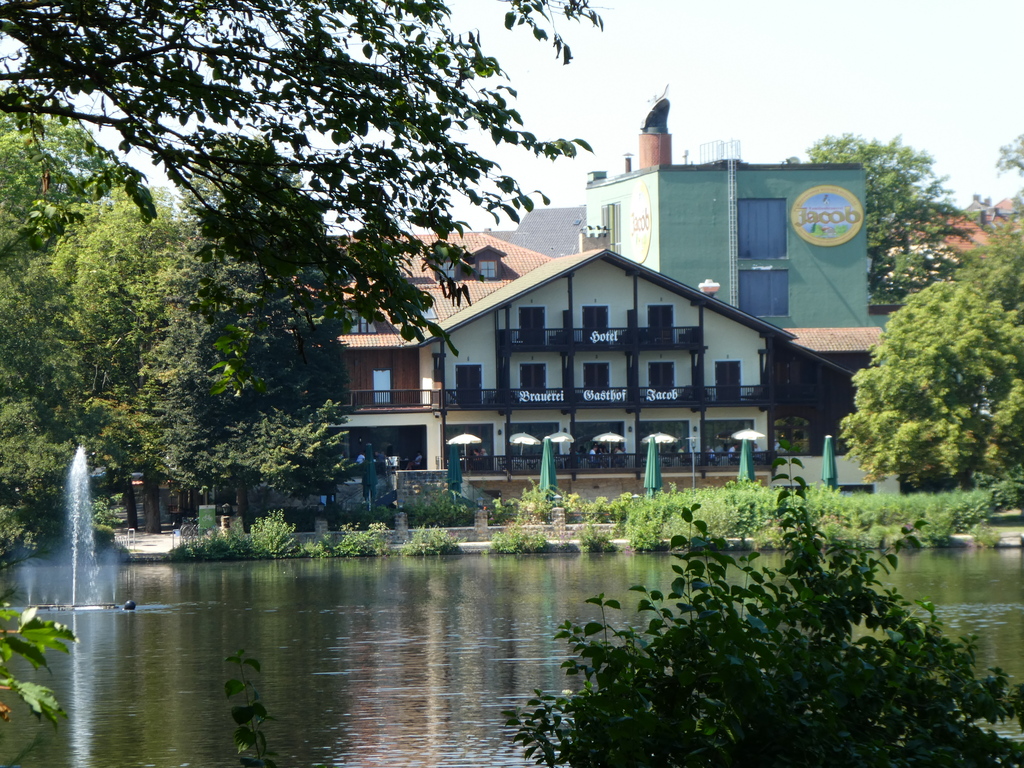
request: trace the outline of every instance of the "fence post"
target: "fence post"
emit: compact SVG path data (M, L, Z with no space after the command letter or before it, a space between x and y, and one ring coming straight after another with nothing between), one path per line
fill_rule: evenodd
M489 530L489 516L486 508L478 508L475 514L474 522L475 534L477 541L490 541Z
M554 507L551 511L551 518L554 531L554 536L560 541L564 541L566 532L565 511L564 507Z

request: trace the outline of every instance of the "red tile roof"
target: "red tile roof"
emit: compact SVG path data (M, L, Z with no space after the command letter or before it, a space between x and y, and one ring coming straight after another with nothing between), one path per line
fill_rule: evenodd
M797 337L793 343L819 353L837 352L866 352L879 343L882 331L880 327L868 327L830 328L789 328L785 329Z
M550 257L510 243L488 233L478 232L467 232L464 236L452 235L447 241L462 247L472 254L486 248L491 248L502 253L498 279L482 281L474 277L461 281L467 288L470 305L537 268L551 261ZM444 295L432 272L421 263L417 271L410 276L410 282L434 298L435 322L443 322L453 315L465 309L468 305L464 298L461 304L455 304ZM341 335L340 340L347 345L354 348L400 347L410 343L404 340L393 326L388 323L373 323L374 333ZM438 241L437 235L423 235L419 238L428 245Z

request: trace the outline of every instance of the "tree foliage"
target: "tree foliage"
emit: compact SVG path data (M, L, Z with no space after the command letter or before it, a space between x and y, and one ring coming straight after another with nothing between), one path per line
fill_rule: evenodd
M960 262L958 253L944 244L945 239L960 232L955 222L962 216L949 199L950 191L943 186L946 178L936 176L933 169L934 159L930 154L904 145L899 136L886 143L849 134L822 138L808 149L809 160L816 163L862 163L866 174L865 220L870 261L869 290L873 303L897 302L932 283L947 279L954 273Z
M858 460L871 478L898 474L916 484L953 478L963 487L969 487L972 475L979 471L995 473L1024 461L1024 330L1015 324L1015 316L964 283L936 284L914 296L889 322L881 344L873 351L873 365L855 374L856 411L843 420L843 435L851 456Z
M347 323L354 313L369 319L388 319L410 338L440 329L423 317L432 300L406 279L422 265L439 272L462 257L457 247L427 247L411 235L424 229L444 238L462 228L452 209L459 199L514 218L534 203L497 165L469 147L464 137L477 132L544 157L572 156L584 141L539 138L524 129L499 62L485 52L478 32L456 32L445 0L256 0L196 2L115 0L72 5L56 0L29 2L0 1L0 42L8 52L0 69L0 110L15 119L44 174L98 200L116 188L124 190L150 217L157 212L141 173L127 164L124 152L143 152L192 200L205 241L200 256L219 265L238 261L258 264L264 297L284 291L303 308L322 302ZM101 129L117 139L116 151L92 142L85 149L106 164L86 175L68 173L48 155L45 142L50 119ZM557 17L601 23L587 0L505 0L505 26L526 28L538 39L547 39ZM75 212L46 199L32 212L38 232L62 230ZM211 280L201 294L211 314L230 296ZM311 268L321 273L316 296L296 275ZM570 51L557 33L549 40L567 62ZM466 289L447 283L454 296Z
M1017 325L1024 325L1024 237L1019 227L1012 223L1008 225L991 227L988 233L989 239L988 244L970 252L970 257L956 277L958 281L972 286L978 293L1015 315Z
M33 668L48 667L44 653L49 649L68 653L67 642L77 642L75 635L67 626L53 621L38 619L35 607L19 613L6 606L0 607L0 620L7 622L17 621L0 630L0 689L14 693L24 702L38 719L46 719L56 726L59 718L66 716L50 689L38 684L20 680L15 677L9 664L12 658L18 657L29 663ZM12 707L0 700L0 719L7 721L11 720Z
M194 248L195 233L167 200L157 200L160 217L148 221L131 202L116 193L111 199L78 207L80 220L53 245L52 267L70 301L66 318L76 332L71 346L78 369L77 392L72 394L82 401L86 416L81 439L93 450L96 463L107 468L107 480L116 488L128 490L134 472L143 472L145 484L157 485L165 478L163 437L156 407L160 394L158 383L147 369L155 345L167 324L166 292L169 271ZM148 530L159 530L155 520L148 519ZM150 519L159 515L159 509L146 509Z
M883 586L879 577L898 565L896 556L828 542L815 527L798 493L781 501L787 559L777 568L756 565L756 553L735 560L725 551L726 541L708 538L705 526L686 509L694 533L672 540L679 550L672 585L666 592L635 587L641 594L638 626L619 626L607 617L620 604L601 595L588 601L601 609L603 619L580 626L567 622L557 636L567 640L575 656L563 664L567 674L585 678L580 693L558 696L538 694L525 710L508 714L527 755L541 765L580 768L667 766L860 767L1022 765L1022 744L991 732L989 723L1017 720L1021 696L999 669L976 678L974 641L954 642L945 636L930 602L910 603L894 590Z
M254 266L245 264L219 269L185 260L172 282L172 303L168 326L149 370L161 381L161 397L158 409L169 475L182 487L229 485L244 495L245 490L264 482L284 493L318 492L331 483L341 472L341 437L330 428L345 420L341 404L347 381L341 361L339 322L311 314L313 332L299 333L303 319L296 316L284 296L263 304L254 298L260 289L260 274ZM226 338L243 339L254 371L263 383L262 392L249 387L228 397L212 392L216 382L217 346L224 347ZM231 305L251 308L244 315L225 307L212 324L188 310L189 298L211 273L232 291Z

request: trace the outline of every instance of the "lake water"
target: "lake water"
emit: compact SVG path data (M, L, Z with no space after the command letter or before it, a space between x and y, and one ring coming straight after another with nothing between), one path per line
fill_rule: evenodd
M18 759L23 766L106 768L126 766L238 766L224 681L237 673L223 658L242 648L264 665L255 681L274 720L265 729L280 766L502 767L527 765L511 742L500 711L523 704L535 688L558 691L570 686L559 666L566 656L564 643L551 638L563 621L594 618L596 609L582 602L601 591L635 607L630 585L661 586L671 579L668 555L565 555L560 556L294 561L192 565L172 564L121 566L114 575L117 602L134 598L139 610L50 614L72 624L81 641L68 656L50 652L52 672L38 677L53 688L70 717L57 729L36 723L19 704L13 724L0 724L0 765L15 761L19 745L38 738L34 750ZM998 664L1024 680L1024 560L1016 550L928 551L904 556L892 582L908 597L931 597L951 633L981 635L980 667Z

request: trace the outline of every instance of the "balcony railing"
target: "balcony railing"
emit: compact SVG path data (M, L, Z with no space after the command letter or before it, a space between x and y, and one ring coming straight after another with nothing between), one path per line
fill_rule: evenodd
M700 329L697 325L659 328L644 327L633 329L620 327L604 329L581 328L565 329L505 329L497 331L499 347L511 347L513 351L519 350L566 349L571 335L575 347L589 350L598 349L618 349L632 347L634 343L634 335L641 349L651 348L694 347L700 344Z
M714 404L731 403L741 403L762 402L767 400L767 387L762 385L720 385L704 388L704 394L705 402Z
M700 389L688 384L675 387L580 387L569 390L558 388L532 389L445 389L443 400L446 408L491 409L507 407L520 408L555 408L569 406L614 407L621 406L658 407L691 406L698 404ZM713 405L744 405L759 404L767 401L768 387L760 385L722 385L703 388L704 402Z
M562 388L526 389L448 389L443 391L427 389L405 390L351 390L348 405L358 410L397 410L439 409L443 403L445 408L486 409L506 408L559 408L569 406L615 407L620 406L658 407L691 406L698 403L699 389L687 384L675 387L583 387L567 390ZM760 403L767 400L767 386L725 385L703 388L706 403L715 405ZM776 388L776 399L780 402L802 402L814 399L818 390L815 385L786 385Z
M427 389L401 390L350 390L349 395L349 405L359 410L372 409L435 409L439 407L440 401L440 391Z
M645 472L647 461L647 451L636 453L601 454L595 455L573 453L555 456L556 472L596 473ZM507 474L518 475L539 475L541 456L537 454L523 455L514 454L490 456L465 456L460 459L463 473L469 475ZM658 456L663 470L710 471L735 468L738 473L740 454L671 452L667 450ZM753 451L754 465L760 467L770 466L775 454L770 451ZM695 461L696 467L690 461Z
M567 331L563 329L510 329L498 331L499 337L499 345L503 347L506 343L515 348L525 347L542 349L552 347L563 347L567 345L569 336Z

